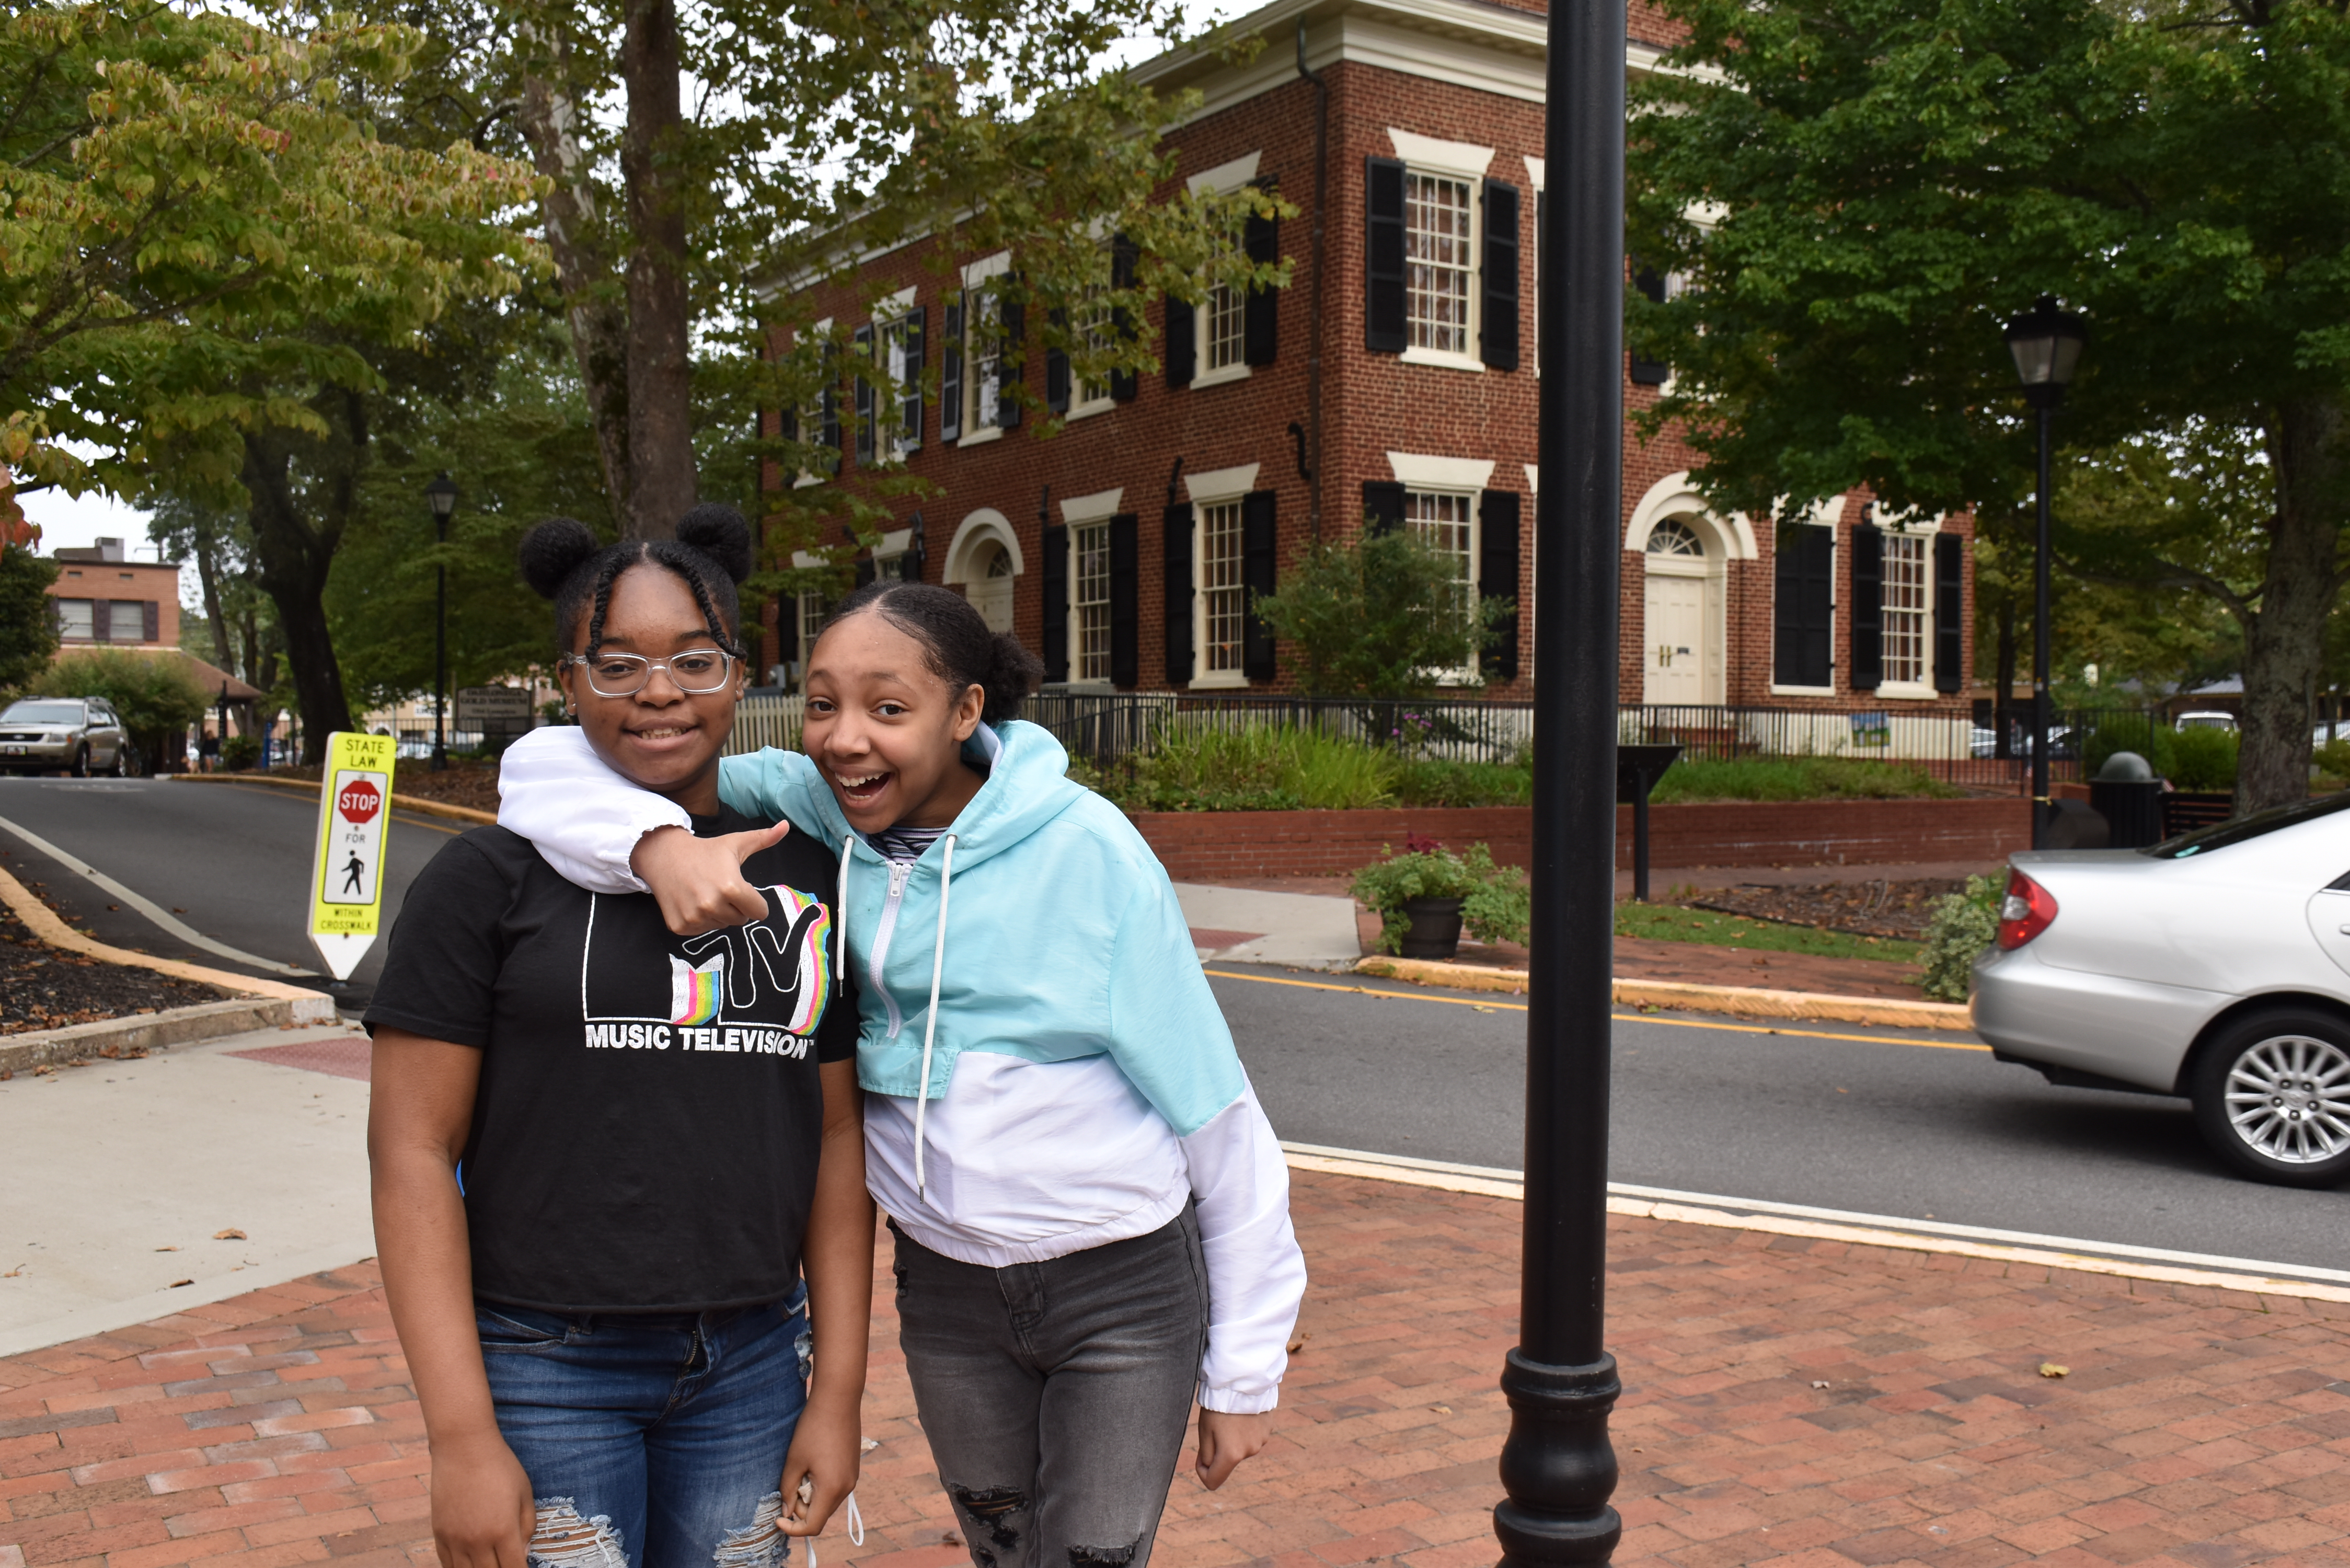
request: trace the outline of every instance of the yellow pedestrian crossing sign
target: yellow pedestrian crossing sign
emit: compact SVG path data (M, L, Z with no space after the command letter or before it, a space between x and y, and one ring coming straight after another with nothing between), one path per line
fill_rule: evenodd
M311 886L310 939L336 980L348 980L379 933L396 742L393 737L339 732L330 734L321 794L317 844Z

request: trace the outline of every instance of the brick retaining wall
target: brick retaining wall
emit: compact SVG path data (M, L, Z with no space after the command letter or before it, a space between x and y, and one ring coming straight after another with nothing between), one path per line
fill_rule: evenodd
M1980 860L1988 866L2029 845L2028 812L2021 799L1681 804L1651 808L1651 862L1653 867L1882 864ZM1400 849L1409 834L1459 846L1485 841L1503 864L1524 865L1531 857L1531 811L1523 807L1488 807L1233 813L1137 813L1132 818L1175 880L1210 882L1227 877L1343 874L1378 859L1382 844ZM1629 806L1618 809L1617 864L1629 867L1631 826Z

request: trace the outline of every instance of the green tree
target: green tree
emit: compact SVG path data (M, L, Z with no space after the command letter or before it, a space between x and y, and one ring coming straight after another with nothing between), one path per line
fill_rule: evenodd
M56 563L36 554L28 545L0 542L0 694L21 690L46 668L57 648L59 639L56 614L47 592L60 570Z
M1476 668L1482 648L1514 615L1514 607L1502 601L1474 600L1460 579L1458 561L1409 527L1374 533L1367 518L1365 532L1341 542L1317 542L1293 565L1276 594L1257 599L1256 613L1286 644L1310 694L1393 698L1433 695L1461 671Z
M63 654L34 680L28 690L41 695L103 698L116 710L147 762L147 772L159 772L183 744L187 726L202 716L212 698L177 657L109 649L89 649Z
M2086 313L2095 337L2059 425L2071 450L2092 452L2202 426L2240 431L2264 461L2260 495L2238 516L2251 550L2230 611L2244 628L2244 749L2240 803L2246 810L2304 794L2309 748L2305 700L2322 652L2322 628L2349 575L2350 462L2343 419L2350 363L2350 12L2315 0L2174 0L2131 9L2074 0L1663 0L1688 38L1635 96L1628 244L1648 265L1682 274L1689 286L1663 305L1635 300L1629 326L1636 348L1675 364L1677 380L1648 422L1683 421L1707 462L1700 483L1720 504L1762 514L1866 483L1895 508L2015 507L2031 483L2034 435L2000 338L2001 322L2050 292ZM2214 574L2147 548L2128 573L2149 584Z

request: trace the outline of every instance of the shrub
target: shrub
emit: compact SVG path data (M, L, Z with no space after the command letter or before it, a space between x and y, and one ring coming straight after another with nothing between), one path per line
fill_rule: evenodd
M240 733L229 736L221 742L220 755L223 766L229 771L244 771L251 769L258 762L262 749L260 737L251 734Z
M1922 986L1929 999L1962 1003L1968 999L1974 960L1996 940L2000 907L2004 896L2005 877L1991 876L1969 877L1963 891L1945 895L1934 907L1920 957L1924 969Z
M159 771L182 744L186 727L203 715L211 699L180 659L113 649L93 649L63 654L27 687L36 695L102 698L116 710L153 771Z
M1650 794L1651 803L1715 800L1786 801L1828 798L1955 798L1965 793L1913 765L1869 760L1825 757L1747 757L1706 761L1680 761L1667 770Z
M1476 666L1482 648L1515 616L1514 606L1496 597L1471 602L1460 590L1458 562L1411 527L1382 533L1365 532L1340 543L1315 544L1298 558L1274 594L1258 598L1254 611L1287 647L1284 658L1300 665L1307 691L1325 695L1404 697L1435 692L1445 672Z
M1530 763L1472 763L1419 757L1401 763L1394 789L1398 804L1409 806L1464 806L1525 805L1532 801L1532 771Z
M2235 786L2240 738L2236 731L2213 728L2195 728L2173 732L2171 739L2174 759L2168 776L2177 789L2188 792L2219 793L2231 791Z
M2314 762L2325 774L2335 780L2350 780L2350 733L2345 733L2330 742L2320 744L2314 748Z
M1391 805L1399 763L1391 753L1365 744L1289 725L1252 725L1235 730L1178 727L1162 734L1153 753L1135 761L1131 784L1121 787L1112 783L1109 791L1132 810L1351 809Z
M1464 854L1455 854L1435 841L1411 838L1401 856L1382 846L1382 861L1357 871L1351 896L1382 915L1382 950L1397 952L1409 923L1403 906L1418 898L1461 898L1463 925L1482 942L1524 942L1531 928L1531 897L1523 870L1496 867L1485 843L1471 844Z

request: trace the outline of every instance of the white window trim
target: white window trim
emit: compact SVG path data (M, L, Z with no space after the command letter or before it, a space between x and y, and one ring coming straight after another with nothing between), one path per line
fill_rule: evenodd
M1473 492L1490 488L1491 476L1497 463L1493 461L1390 452L1386 453L1393 479L1413 491Z
M1191 389L1197 390L1243 380L1250 377L1253 368L1242 361L1214 369L1196 372L1190 385ZM1203 309L1194 311L1195 364L1204 358L1207 312Z
M1124 488L1119 487L1080 497L1066 499L1061 503L1063 522L1067 524L1088 524L1104 520L1118 513Z
M1186 182L1188 192L1196 197L1202 194L1223 194L1244 187L1256 179L1262 156L1261 151L1253 151L1243 156L1207 169L1189 177Z
M809 427L812 422L821 427L821 404L820 400L815 404L801 410L797 418L803 441L811 440ZM793 489L812 487L825 483L826 476L802 469L793 479ZM827 317L811 324L808 330L810 337L820 337L829 333L834 324L834 317Z
M1087 679L1074 673L1083 655L1077 595L1079 585L1079 529L1107 525L1122 497L1122 488L1063 502L1063 520L1067 531L1063 544L1066 551L1065 590L1065 647L1071 672L1058 689L1073 691L1114 691L1115 682L1107 677Z
M1488 174L1495 153L1494 148L1423 136L1390 127L1387 131L1396 157L1410 166L1430 172L1480 181Z
M1482 527L1481 494L1495 463L1478 460L1414 457L1410 454L1388 453L1391 468L1399 457L1415 472L1451 473L1460 478L1416 482L1399 471L1396 475L1407 490L1407 513L1410 494L1451 494L1465 497L1469 529L1468 554L1470 575L1467 583L1469 603L1472 610L1482 601L1476 576L1481 557ZM1478 669L1472 665L1433 671L1438 683L1448 686L1482 685ZM1472 472L1478 475L1474 483L1461 482ZM1402 525L1409 529L1416 525L1408 514Z
M966 264L962 269L963 286L967 289L976 288L985 282L1008 272L1011 265L1011 253L1007 249Z
M1482 324L1482 296L1483 182L1496 155L1493 148L1427 137L1389 127L1387 131L1396 156L1407 164L1407 171L1469 181L1470 184L1469 237L1471 253L1467 342L1477 343ZM1401 363L1482 374L1488 369L1477 354L1407 346L1399 356Z
M875 302L874 311L877 321L899 317L910 312L916 304L918 286L910 286Z
M1207 529L1204 511L1208 506L1235 504L1253 488L1260 464L1249 464L1187 477L1187 495L1196 510L1191 547L1192 606L1193 676L1187 684L1190 690L1246 689L1250 682L1244 668L1222 670L1202 670L1209 636L1209 603L1205 585Z
M1943 514L1918 521L1918 514L1887 514L1880 507L1861 526L1875 526L1885 535L1918 538L1928 541L1922 554L1923 595L1925 602L1920 664L1925 678L1919 681L1884 682L1873 690L1876 697L1887 700L1932 701L1946 696L1935 688L1935 658L1938 637L1936 554L1930 541L1941 529ZM1880 635L1884 613L1880 606Z
M963 286L963 335L962 433L954 443L959 447L974 446L1001 440L1005 429L992 417L983 427L976 421L980 381L976 370L977 358L971 350L972 332L979 313L981 285L1011 270L1011 252L1007 249L966 264L962 270ZM1001 359L999 355L999 390L1001 386Z

